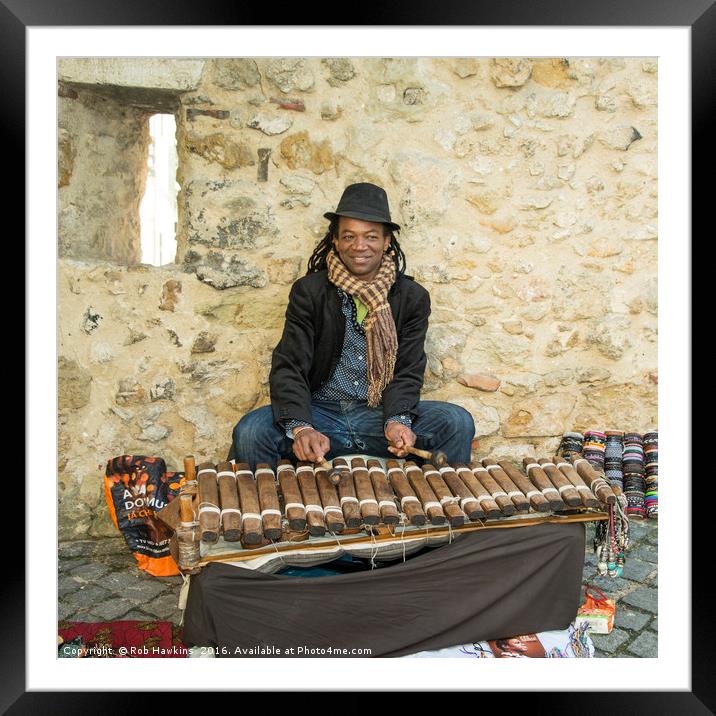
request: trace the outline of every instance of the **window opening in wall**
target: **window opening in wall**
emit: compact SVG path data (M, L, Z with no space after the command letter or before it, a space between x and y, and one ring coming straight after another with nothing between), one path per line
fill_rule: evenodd
M176 144L176 124L174 114L155 114L150 117L149 122L150 137L146 186L140 209L141 237L141 263L159 266L175 262L177 249L176 237L177 219L177 193L180 187L176 180L178 162Z

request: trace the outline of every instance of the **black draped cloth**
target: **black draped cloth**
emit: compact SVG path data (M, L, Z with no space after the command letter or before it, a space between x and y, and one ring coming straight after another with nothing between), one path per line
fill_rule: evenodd
M312 578L266 574L222 563L211 563L191 579L184 620L183 640L186 645L218 647L218 656L259 656L392 657L457 645L566 628L576 615L580 600L585 548L585 531L583 522L478 531L458 536L453 542L392 565L369 571ZM370 649L361 654L352 649Z

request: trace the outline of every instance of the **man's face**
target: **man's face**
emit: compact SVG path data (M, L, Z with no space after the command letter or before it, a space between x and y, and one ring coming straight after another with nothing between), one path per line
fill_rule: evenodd
M384 227L382 223L370 222L347 217L339 217L338 235L334 236L333 243L339 256L350 272L360 280L371 281L377 273L384 253L390 244L390 235L384 233Z

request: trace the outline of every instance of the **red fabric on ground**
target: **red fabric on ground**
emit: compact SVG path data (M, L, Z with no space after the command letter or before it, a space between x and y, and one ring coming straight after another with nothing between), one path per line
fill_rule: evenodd
M86 657L131 658L182 658L188 656L188 650L181 640L181 628L167 621L142 621L124 620L111 622L58 622L58 633L66 642L81 637L88 650Z

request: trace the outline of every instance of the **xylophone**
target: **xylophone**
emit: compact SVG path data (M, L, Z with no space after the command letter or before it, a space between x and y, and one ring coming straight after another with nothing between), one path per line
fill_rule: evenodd
M179 568L191 574L212 561L243 561L261 554L306 549L313 539L325 549L327 545L424 538L425 533L437 539L470 530L525 526L547 522L599 521L609 519L609 510L621 497L619 486L611 485L585 458L523 459L522 469L511 461L486 458L479 463L448 465L438 468L429 463L419 466L413 461L362 459L334 458L332 466L282 460L274 467L260 463L253 472L246 463L202 463L197 466L192 455L185 458L185 478L176 507L171 503L156 515L175 530ZM341 476L334 485L336 469Z

